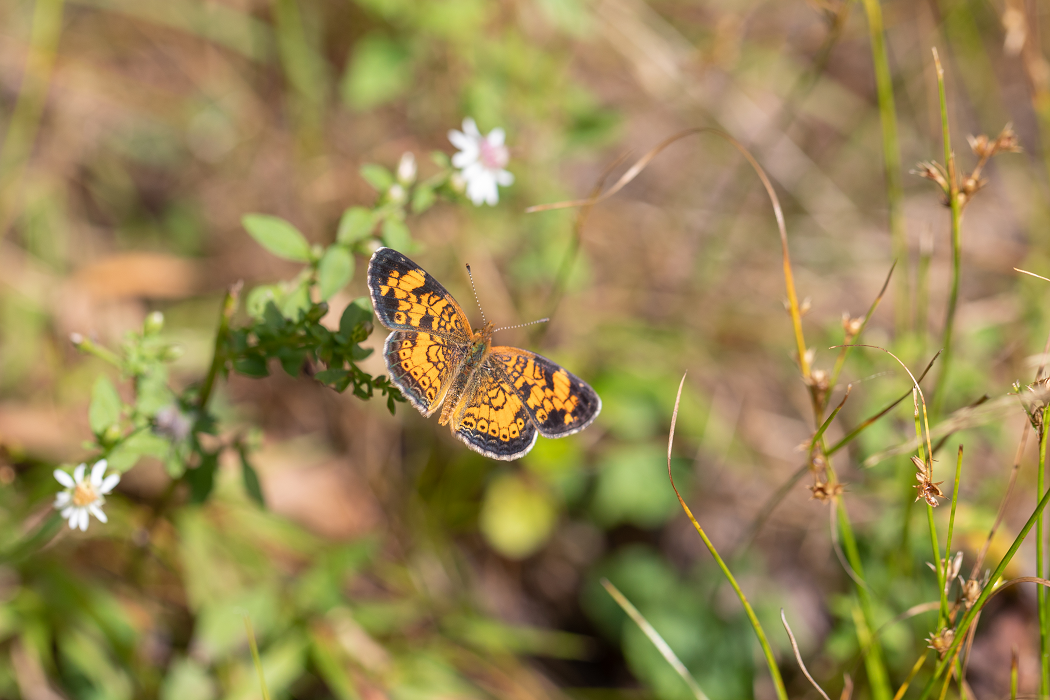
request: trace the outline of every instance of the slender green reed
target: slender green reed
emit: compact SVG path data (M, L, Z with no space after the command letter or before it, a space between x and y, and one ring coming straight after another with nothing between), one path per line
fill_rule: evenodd
M244 615L244 621L251 654L253 662L258 674L261 688L261 692L263 700L270 700L270 696L268 690L258 649L251 621L249 615Z
M953 538L954 525L957 505L960 481L962 460L964 451L963 447L960 443L957 456L957 463L953 491L951 499L951 505L947 538L946 543L946 557L945 570L947 573L947 557L950 557Z
M856 589L863 623L863 627L858 623L858 635L868 634L870 638L867 644L868 651L864 659L871 686L872 697L876 700L888 700L891 696L891 689L882 650L878 638L870 634L870 630L876 629L870 593L866 585L862 585L858 582ZM837 495L835 507L839 509L838 520L846 557L855 574L864 582L865 577L857 544L842 497Z
M1046 697L1050 692L1050 658L1048 658L1047 597L1045 588L1037 586L1036 591L1037 607L1040 635L1040 697ZM1042 410L1042 419L1039 429L1039 457L1036 488L1038 496L1042 498L1044 494L1045 461L1047 442L1047 420L1050 415L1050 404ZM1036 576L1044 579L1045 569L1044 521L1042 511L1037 515L1035 544L1036 550Z
M779 700L787 700L788 695L774 655L764 631L750 603L730 570L678 491L671 472L671 456L675 427L685 375L683 375L676 398L669 431L667 459L668 477L681 506L724 575L736 593L755 632L763 652Z
M948 194L951 218L952 275L942 343L943 355L942 365L935 388L931 409L934 419L940 417L953 354L953 336L961 271L961 246L960 239L961 213L957 173L951 143L944 79L944 71L935 47L933 53L937 75L945 164L949 186Z
M878 0L864 0L863 4L867 15L874 67L883 145L883 153L892 250L894 259L903 263L903 274L898 276L895 306L895 320L898 332L904 332L910 314L904 302L908 297L908 270L903 209L903 190L901 174L901 162L892 78L886 44L881 7Z
M62 29L64 0L37 0L34 5L28 52L19 95L7 126L7 131L0 149L0 239L4 236L8 227L17 215L20 183L33 148L45 105Z

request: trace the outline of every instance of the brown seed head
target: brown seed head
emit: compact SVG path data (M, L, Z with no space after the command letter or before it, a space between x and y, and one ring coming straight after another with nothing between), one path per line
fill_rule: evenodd
M942 628L937 634L927 638L928 648L935 650L943 657L951 646L954 639L954 630L950 628Z
M924 499L931 507L937 507L939 503L936 498L944 498L944 494L940 490L939 485L943 482L932 482L925 471L921 471L915 475L919 483L916 486L918 493L916 500Z
M819 480L809 487L812 493L811 500L815 499L825 504L843 492L844 488L844 484L838 482L832 485L827 482Z
M967 609L971 608L979 597L983 586L977 579L969 579L962 585L962 599Z
M914 174L934 182L939 186L946 195L950 192L947 174L943 166L933 161L929 162L924 161L917 164L915 169L911 171Z

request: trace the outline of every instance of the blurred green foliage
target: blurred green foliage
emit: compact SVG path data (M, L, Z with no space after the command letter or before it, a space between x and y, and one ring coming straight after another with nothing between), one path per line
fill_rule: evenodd
M796 485L782 504L767 500L804 461L815 418L795 360L772 214L737 155L712 140L677 143L576 230L568 212L521 214L527 205L585 197L608 164L631 148L630 162L680 129L714 122L749 146L781 191L799 292L814 302L803 322L817 369L830 370L843 336L840 312L864 313L890 265L879 122L866 17L850 3L712 3L563 0L396 0L232 2L96 0L19 0L0 5L0 364L0 697L241 698L260 696L242 620L250 617L273 698L689 697L689 688L598 583L611 579L669 644L711 698L773 697L748 620L683 516L666 480L668 422L681 373L688 368L671 468L679 488L737 575L771 640L792 697L813 692L795 664L777 613L784 606L813 675L834 696L851 673L857 698L874 697L859 627L866 615L824 505ZM1023 3L884 3L903 163L940 157L939 122L928 82L930 45L943 51L960 163L971 164L960 137L1015 123L1027 155L994 160L963 224L962 304L944 405L950 411L1030 382L1048 321L1043 282L1016 279L1013 266L1045 272L1050 88L1042 71L1048 17ZM597 388L604 408L597 424L568 440L542 440L520 463L495 464L447 439L444 429L406 409L386 376L362 272L378 244L409 252L472 309L461 264L473 261L482 304L508 324L550 314L551 327L503 339L548 353ZM908 399L834 456L893 690L903 681L937 623L931 612L897 617L938 596L923 504L915 504L915 468L903 457L861 469L865 457L907 440L914 428ZM925 182L904 180L906 259L861 341L889 348L916 371L940 348L950 256L940 201ZM1020 412L951 437L934 468L947 481L956 442L968 445L953 547L965 551L964 577L997 515L1020 431ZM515 182L495 208L469 205L445 136L466 117L506 130ZM86 536L69 532L52 508L55 467L105 458L126 477ZM909 390L887 355L855 348L841 378L854 388L826 437L833 442ZM1004 592L978 633L969 680L980 696L1004 695L1008 636L994 619L1033 619L1034 597ZM1029 512L1011 508L983 566L995 566ZM1031 437L1014 497L1033 502ZM313 450L338 463L331 481L314 482ZM397 160L408 152L419 166L406 178ZM933 512L943 544L948 508ZM1008 576L1033 573L1018 559Z

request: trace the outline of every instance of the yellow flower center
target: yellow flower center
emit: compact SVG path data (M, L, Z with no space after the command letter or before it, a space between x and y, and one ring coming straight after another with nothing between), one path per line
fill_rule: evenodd
M72 497L72 503L78 507L85 507L95 502L98 498L98 494L89 482L83 482L75 486Z

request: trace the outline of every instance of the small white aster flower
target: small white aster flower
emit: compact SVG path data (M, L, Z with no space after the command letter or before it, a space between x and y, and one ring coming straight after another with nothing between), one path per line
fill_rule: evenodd
M514 175L504 169L509 159L509 152L504 144L505 134L503 128L495 128L486 136L481 135L474 120L468 117L463 122L463 131L450 130L448 134L449 141L460 151L452 157L452 165L460 170L462 176L466 183L466 195L477 206L484 204L495 205L498 201L498 186L508 186L514 183Z
M76 467L72 476L59 468L54 471L55 478L65 489L57 494L54 503L54 508L60 511L62 518L67 519L71 529L86 531L89 519L89 513L105 524L108 520L102 508L105 502L105 495L110 493L120 480L120 475L115 473L103 478L108 465L106 460L101 460L93 466L89 479L85 480L86 465L82 463Z

